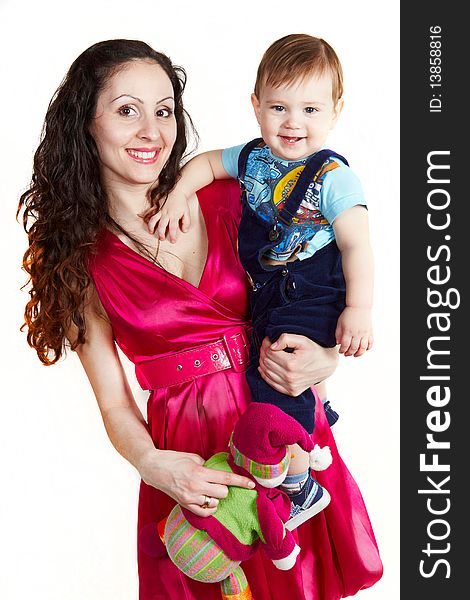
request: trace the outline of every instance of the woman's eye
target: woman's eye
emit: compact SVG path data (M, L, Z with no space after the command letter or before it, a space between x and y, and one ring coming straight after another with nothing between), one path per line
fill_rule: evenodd
M173 111L171 109L167 108L161 108L156 111L156 116L158 117L167 118L173 115Z
M119 114L125 117L127 117L131 116L136 113L135 109L129 106L123 106L118 110Z
M306 107L305 110L305 112L309 114L313 114L313 113L317 112L317 109L314 107Z

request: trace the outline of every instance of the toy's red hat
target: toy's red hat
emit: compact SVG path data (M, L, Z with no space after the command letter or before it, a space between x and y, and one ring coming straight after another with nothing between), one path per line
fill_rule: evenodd
M287 446L297 444L310 454L310 466L316 470L322 470L328 467L332 461L329 446L320 449L318 445L314 446L309 434L300 423L277 407L271 404L252 402L236 424L230 443L230 450L236 464L248 470L264 487L274 487L279 485L279 479L283 480L287 472L289 461Z

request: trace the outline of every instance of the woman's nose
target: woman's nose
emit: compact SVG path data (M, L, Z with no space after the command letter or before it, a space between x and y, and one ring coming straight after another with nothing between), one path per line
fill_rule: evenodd
M160 136L160 132L158 122L153 114L143 118L140 125L141 125L137 136L141 139L145 139L151 141L158 140Z

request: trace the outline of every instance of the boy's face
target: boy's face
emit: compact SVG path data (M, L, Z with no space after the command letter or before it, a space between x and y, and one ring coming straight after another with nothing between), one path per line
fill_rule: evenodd
M260 128L262 137L270 148L274 155L282 159L291 161L303 159L320 149L325 142L329 132L334 125L341 111L343 103L342 98L334 105L332 97L332 80L329 71L321 75L313 75L297 81L288 86L282 85L276 88L266 85L262 87L259 99L253 94L251 99Z

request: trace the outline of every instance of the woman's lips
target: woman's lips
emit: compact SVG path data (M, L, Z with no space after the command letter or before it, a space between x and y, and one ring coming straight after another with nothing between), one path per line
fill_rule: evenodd
M126 151L131 158L137 162L145 164L152 164L156 162L158 158L160 152L160 148L152 148L148 149L142 148L126 148Z

